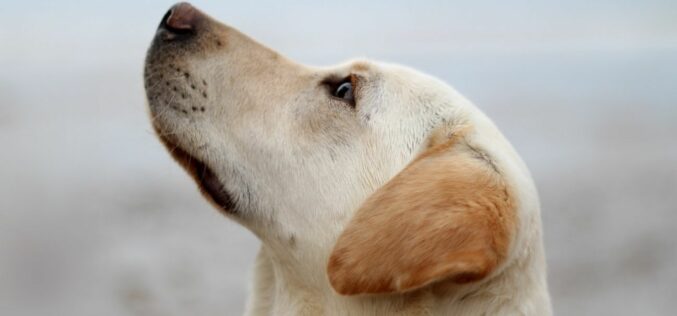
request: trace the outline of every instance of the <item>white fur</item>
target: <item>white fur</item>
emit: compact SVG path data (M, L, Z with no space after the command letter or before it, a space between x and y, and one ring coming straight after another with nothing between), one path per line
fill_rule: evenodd
M477 108L445 83L404 67L367 61L354 61L332 68L310 68L290 61L232 29L212 21L214 25L210 33L224 40L225 46L217 49L203 43L194 49L164 51L157 42L147 61L146 82L154 124L160 133L214 171L237 205L237 213L228 215L255 233L263 243L256 263L254 282L247 310L249 315L551 315L551 310L547 288L538 196L527 168L509 143L490 120ZM327 259L337 238L352 215L367 197L399 172L423 150L430 132L444 122L470 125L474 131L468 142L491 157L517 195L518 227L507 262L502 269L485 281L459 286L442 296L423 289L414 301L404 294L369 296L340 296L331 288L326 275ZM327 88L319 83L328 76L343 78L349 74L357 75L356 110L340 100L331 99ZM205 112L179 112L192 106L205 107ZM170 63L191 74L185 79ZM198 90L190 89L191 83L198 83ZM179 86L178 92L172 91L169 86ZM178 96L182 92L189 94L188 98ZM208 97L200 97L201 88Z

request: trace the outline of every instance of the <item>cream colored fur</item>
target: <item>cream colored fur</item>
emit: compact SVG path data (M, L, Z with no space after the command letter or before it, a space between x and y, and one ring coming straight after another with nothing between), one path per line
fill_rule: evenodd
M153 124L170 150L181 150L213 172L233 203L233 209L220 209L259 237L262 243L257 260L247 315L551 315L547 286L538 196L529 172L510 144L487 116L447 84L406 67L363 60L351 61L335 67L319 68L300 65L259 44L231 28L205 17L208 23L191 43L165 43L157 38L148 55L145 78ZM508 188L514 205L514 222L506 255L490 274L476 281L459 283L438 279L417 289L379 294L340 295L332 288L327 273L328 261L337 240L365 200L426 151L434 132L447 131L450 137L463 129L461 147L454 147L485 161ZM331 97L325 79L339 80L352 74L356 77L355 107ZM409 252L405 248L399 256L407 257Z

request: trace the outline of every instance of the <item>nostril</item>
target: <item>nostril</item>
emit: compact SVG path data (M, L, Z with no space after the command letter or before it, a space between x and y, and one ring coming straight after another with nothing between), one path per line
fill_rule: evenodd
M188 3L179 3L170 8L164 16L163 16L160 27L165 29L175 34L187 34L194 33L199 17L199 11L198 11Z
M172 13L173 10L170 8L165 14L162 18L161 20L160 27L165 27L166 29L166 23L169 17Z

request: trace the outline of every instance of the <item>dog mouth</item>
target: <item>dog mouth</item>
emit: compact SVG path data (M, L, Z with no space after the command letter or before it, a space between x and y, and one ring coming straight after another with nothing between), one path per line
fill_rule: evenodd
M160 138L172 156L189 174L196 182L201 193L216 207L225 213L232 214L236 213L236 209L235 204L231 196L225 189L218 177L208 165L165 137L160 136Z

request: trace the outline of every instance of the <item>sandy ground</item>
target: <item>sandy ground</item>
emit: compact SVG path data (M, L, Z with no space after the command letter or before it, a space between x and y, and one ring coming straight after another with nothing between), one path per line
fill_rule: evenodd
M143 53L152 33L151 21L150 32L114 37L91 55L45 58L28 48L2 51L0 62L0 204L0 315L239 315L244 308L251 265L259 243L250 232L219 215L204 202L187 176L176 166L155 139L148 124L141 79ZM489 114L518 149L531 169L541 194L550 286L557 315L673 315L677 307L677 250L675 229L677 211L677 50L673 46L635 49L515 51L472 50L391 52L377 50L366 55L412 65L450 82ZM286 53L303 62L330 63L355 54L349 48L328 52L319 44L304 51L301 33L287 41L251 27L273 46L282 45ZM69 50L46 38L56 49ZM323 37L310 34L318 44ZM112 46L129 47L128 53ZM2 39L13 39L6 31Z

